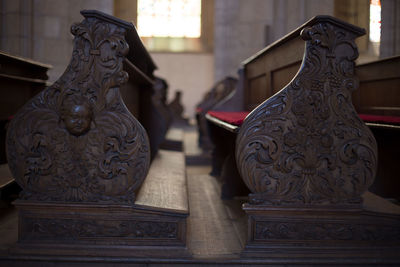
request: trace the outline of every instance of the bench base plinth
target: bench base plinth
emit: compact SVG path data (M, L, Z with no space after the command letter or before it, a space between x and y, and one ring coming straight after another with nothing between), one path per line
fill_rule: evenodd
M138 205L129 206L119 205L75 204L37 203L18 200L15 204L19 210L19 234L18 243L10 250L11 254L59 257L125 257L186 258L190 256L185 244L186 222L187 214Z
M280 262L281 259L291 259L295 262L309 262L314 259L320 262L338 262L370 263L379 262L383 263L398 262L400 258L399 252L400 244L400 215L381 213L354 208L339 208L295 207L276 207L245 204L243 207L248 216L248 240L241 256L245 258L267 258L272 261Z

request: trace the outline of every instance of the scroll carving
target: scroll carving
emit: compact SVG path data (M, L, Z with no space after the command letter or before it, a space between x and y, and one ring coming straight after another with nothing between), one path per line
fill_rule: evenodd
M16 114L9 127L7 138L7 152L9 165L14 177L23 189L21 197L24 199L45 201L134 203L135 191L139 188L147 173L149 166L149 145L144 129L126 108L120 96L119 87L128 80L128 75L122 68L122 63L129 49L124 37L128 27L87 16L82 22L71 27L71 31L75 38L71 62L63 75L51 86L47 88L30 101Z
M347 25L343 26L331 19L319 22L302 30L301 37L307 41L305 55L300 70L293 80L277 94L261 104L247 117L240 130L236 143L236 157L238 168L244 181L252 192L249 197L252 204L282 205L291 204L314 204L318 205L353 204L361 204L361 195L372 183L375 176L377 163L377 146L373 135L357 115L351 101L351 94L358 86L358 81L354 74L354 60L359 56L354 40L358 36L363 34L361 29Z

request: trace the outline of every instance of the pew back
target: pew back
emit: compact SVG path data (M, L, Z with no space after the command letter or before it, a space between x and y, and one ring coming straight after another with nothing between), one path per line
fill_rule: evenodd
M0 99L0 120L6 120L13 115L32 97L44 88L48 79L47 72L52 66L28 59L16 56L0 51L0 82L2 86L2 96Z
M358 89L353 94L353 103L358 113L365 114L396 116L400 116L400 56L396 56L372 62L358 65L356 68L356 75L358 76L360 84Z
M299 36L303 26L273 43L246 60L242 63L244 70L244 80L243 78L244 92L245 110L250 111L266 99L273 95L285 86L295 75L299 69L304 52L304 43Z

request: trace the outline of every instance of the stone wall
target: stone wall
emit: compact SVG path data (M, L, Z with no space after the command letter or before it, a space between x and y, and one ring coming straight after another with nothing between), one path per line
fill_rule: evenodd
M156 73L170 82L170 96L173 96L175 90L180 88L184 92L183 99L187 115L193 116L195 102L200 100L205 91L209 90L212 84L228 75L235 76L240 64L247 58L297 27L313 16L322 14L333 15L338 12L339 5L353 5L360 0L224 0L214 0L214 52L197 54L191 53L154 53L154 59L160 70ZM49 71L50 81L57 79L65 69L71 56L72 48L72 36L69 29L73 22L78 22L82 20L79 11L83 9L96 9L134 22L136 18L136 0L0 0L0 49L4 51L53 65L53 69ZM382 28L381 57L393 56L400 53L400 15L400 1L394 0L382 0ZM354 12L346 6L343 11L345 16L353 16ZM358 44L361 50L369 48ZM347 19L351 24L356 22Z
M215 73L214 77L216 81L222 79L228 75L235 75L242 61L294 29L315 15L333 15L334 9L334 1L329 0L247 0L215 0L215 30L214 41Z
M96 9L109 14L113 14L113 0L11 0L2 0L0 3L0 49L9 53L33 59L45 63L50 64L54 67L49 72L49 81L53 83L64 71L69 62L72 52L72 35L69 30L73 22L81 22L83 18L79 12L83 9Z
M174 98L176 89L183 92L182 99L182 103L184 106L184 115L194 119L195 107L202 98L205 93L213 86L214 62L214 58L212 53L150 53L159 69L154 73L161 77L166 78L169 85L168 97L170 102Z
M380 57L382 58L396 55L400 55L400 1L396 0L382 0L381 4L382 6L382 25L380 51Z

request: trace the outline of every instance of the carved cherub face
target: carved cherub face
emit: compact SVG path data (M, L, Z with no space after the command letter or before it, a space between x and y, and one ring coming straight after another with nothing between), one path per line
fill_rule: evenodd
M89 104L85 102L81 101L69 101L63 108L62 120L63 120L65 126L69 133L75 136L79 136L85 134L90 128L92 120L92 113Z

